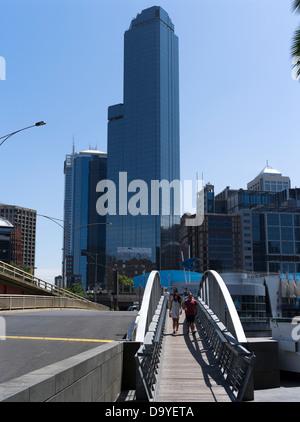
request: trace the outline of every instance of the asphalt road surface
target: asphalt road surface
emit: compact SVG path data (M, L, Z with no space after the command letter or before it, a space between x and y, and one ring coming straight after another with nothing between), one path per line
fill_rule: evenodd
M112 341L123 339L138 312L118 311L120 312L106 311L66 310L51 310L47 311L0 312L0 328L5 326L5 340L0 340L0 383L4 382L70 357ZM0 332L1 337L4 332Z

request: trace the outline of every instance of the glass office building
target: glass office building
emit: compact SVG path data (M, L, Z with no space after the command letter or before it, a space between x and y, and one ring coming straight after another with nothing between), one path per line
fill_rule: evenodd
M116 215L107 216L112 225L107 232L107 252L110 256L110 265L114 265L124 261L124 249L131 251L130 260L136 268L134 275L141 272L144 267L147 271L153 269L179 269L179 235L180 215L174 215L174 205L181 199L171 187L170 192L170 211L168 215L162 211L162 192L160 192L158 212L152 213L153 199L151 195L151 181L155 180L159 181L165 180L169 182L180 179L179 143L179 90L178 59L178 39L174 32L174 27L167 13L161 8L156 6L142 11L132 22L124 37L124 83L123 102L108 108L108 179L114 182L117 188L116 203ZM137 215L133 215L130 209L130 201L134 201ZM143 181L143 192L136 187L136 181ZM119 194L127 191L126 195L120 201ZM120 183L120 172L126 175ZM137 197L138 192L144 195L139 201ZM143 260L143 265L139 267L137 260ZM135 253L135 258L131 255Z
M181 241L181 248L185 260L190 256L200 258L198 265L198 271L202 273L210 269L222 272L227 271L238 271L241 267L241 257L240 244L241 240L240 217L236 215L206 214L202 225L188 226L185 223L186 219L194 219L196 215L185 214L182 218L180 235Z
M99 181L106 179L107 171L107 154L96 150L87 150L78 154L73 151L73 154L66 157L65 166L65 209L64 248L65 278L64 282L68 287L73 283L80 283L85 290L94 288L94 286L103 287L105 283L105 250L106 228L106 218L98 214L96 210L96 204L97 198L96 187Z
M293 213L285 212L266 212L264 213L252 213L253 259L254 270L261 271L288 273L300 273L300 212Z

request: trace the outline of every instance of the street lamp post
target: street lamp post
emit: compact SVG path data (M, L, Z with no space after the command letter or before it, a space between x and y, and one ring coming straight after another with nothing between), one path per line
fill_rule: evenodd
M60 219L40 214L37 214L38 216L46 218L50 220L60 226L63 230L64 234L63 253L62 272L62 281L63 287L65 284L65 243L66 237L65 224L65 220ZM110 226L113 224L109 222L100 222L98 223L93 223L76 227L72 230L74 232L85 227L96 225L105 225ZM62 222L63 224L60 223Z
M88 252L84 250L81 250L82 253L86 253L86 254L94 259L95 259L95 274L94 279L95 277L94 283L95 288L97 284L97 272L98 260L98 256L104 255L107 254L102 252L98 253L94 253Z
M9 134L5 135L1 137L0 136L0 140L3 139L3 140L0 144L0 146L9 138L14 135L20 132L33 127L37 126L41 126L46 124L46 122L45 121L41 121L36 123L35 124L21 129L13 132Z
M98 270L98 256L104 255L107 253L105 252L101 252L97 253L89 252L85 250L81 249L78 250L81 250L81 253L85 253L90 257L92 257L95 261L95 268L94 283L96 288L97 283L97 279L98 275L97 270ZM91 223L77 227L76 227L72 230L74 234L77 230L80 230L88 227L100 225L112 226L112 223L110 222L100 222L96 223ZM104 266L100 264L99 264L99 265Z

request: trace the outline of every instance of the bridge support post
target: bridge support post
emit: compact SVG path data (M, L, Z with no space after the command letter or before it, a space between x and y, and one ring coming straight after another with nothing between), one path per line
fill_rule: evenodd
M148 398L144 384L142 377L139 370L139 365L137 361L136 363L136 399L137 401L148 402Z
M136 375L137 371L136 367L135 356L141 344L138 342L129 341L123 343L123 359L122 382L122 390L134 390L138 391L136 383L137 376Z
M250 401L254 400L254 384L253 371L252 371L249 378L247 385L245 389L245 391L243 395L242 401Z

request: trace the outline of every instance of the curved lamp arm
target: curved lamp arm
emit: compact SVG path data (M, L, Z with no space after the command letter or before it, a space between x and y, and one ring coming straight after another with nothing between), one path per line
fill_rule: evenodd
M0 141L2 139L4 140L0 143L0 147L7 139L15 134L27 129L37 126L41 126L46 124L46 122L42 121L36 123L35 124L21 129L6 135L0 137Z

